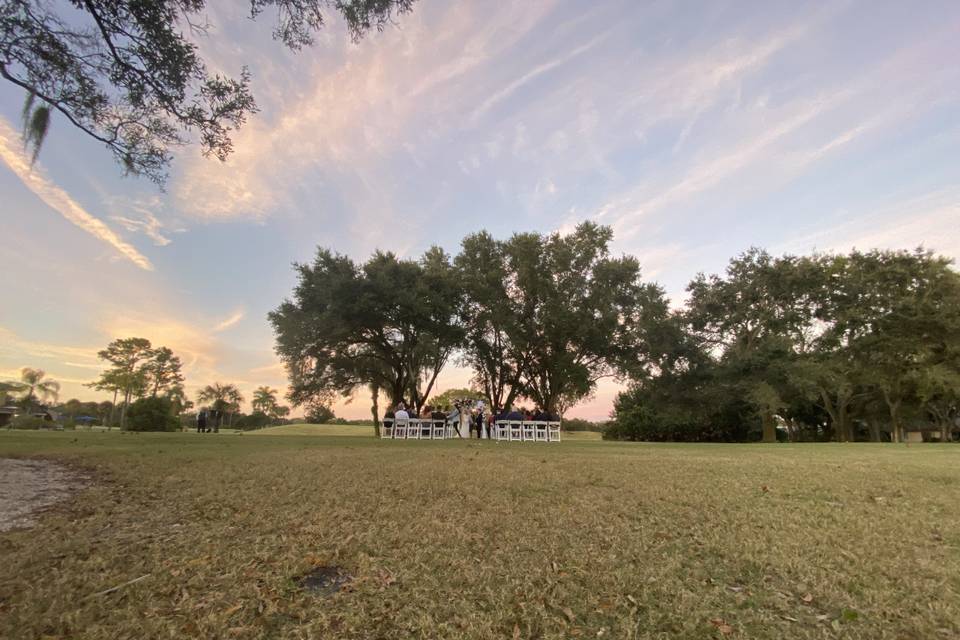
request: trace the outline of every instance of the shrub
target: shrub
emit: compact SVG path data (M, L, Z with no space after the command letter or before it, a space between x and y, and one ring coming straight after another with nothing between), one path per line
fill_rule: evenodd
M33 416L26 414L14 416L9 425L11 429L37 430L43 428L53 428L54 424L42 418Z
M601 432L605 431L605 424L593 422L587 420L576 418L569 418L562 421L562 426L565 431L573 432L578 431Z
M239 419L235 420L234 427L240 430L250 430L263 428L271 424L271 418L263 412L258 411L250 414L240 416Z
M131 404L127 412L127 429L131 431L179 431L179 422L173 414L172 405L168 399L161 397L150 397L140 399Z

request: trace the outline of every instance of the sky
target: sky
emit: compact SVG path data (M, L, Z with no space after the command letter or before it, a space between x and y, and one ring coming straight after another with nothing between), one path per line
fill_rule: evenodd
M285 391L286 381L266 315L289 295L295 282L291 263L309 261L319 245L363 260L378 248L415 258L433 244L455 254L463 236L483 228L502 238L519 231L564 232L587 219L613 227L613 252L637 255L645 278L659 282L677 306L683 305L685 286L698 272L719 273L731 257L756 245L777 254L920 246L960 259L960 2L678 2L519 0L508 2L422 0L393 26L353 44L338 20L328 21L314 46L295 54L271 39L273 16L248 21L242 2L211 0L208 5L209 34L197 41L210 69L236 75L248 64L260 109L234 137L235 152L226 163L201 157L198 146L178 148L165 192L146 179L124 178L108 151L55 116L36 166L25 160L18 122L24 96L18 88L0 81L0 284L0 379L14 379L25 366L42 368L62 384L61 399L105 397L83 386L103 369L95 353L116 337L140 336L173 349L184 360L188 394L213 381L236 383L247 398L263 383ZM605 420L619 385L603 380L595 394L566 415ZM335 404L337 415L357 419L370 415L367 397ZM470 372L451 366L440 378L438 391L468 384Z

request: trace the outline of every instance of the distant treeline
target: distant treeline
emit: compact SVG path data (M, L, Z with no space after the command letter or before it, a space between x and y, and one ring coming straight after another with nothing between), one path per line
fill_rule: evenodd
M472 389L496 412L512 405L537 406L559 415L594 392L603 377L627 381L630 389L618 397L606 436L618 439L713 441L858 439L901 440L905 431L921 431L943 439L951 438L957 415L960 285L950 260L927 252L855 251L847 255L773 256L757 248L731 260L725 275L698 275L689 285L685 307L673 310L661 286L641 279L640 257L611 255L612 229L586 222L567 234L518 233L503 241L483 232L467 236L454 257L435 246L415 261L379 251L363 263L321 247L312 263L295 265L299 281L290 298L269 315L290 381L290 399L299 406L328 404L333 397L369 393L373 422L383 414L380 396L422 412L431 403L438 374L452 362L473 370Z
M900 441L906 431L922 431L924 439L951 440L957 428L960 403L960 278L948 259L925 252L855 251L847 255L773 256L758 249L732 259L724 275L698 276L688 285L688 303L659 325L655 359L616 400L615 415L605 437L617 439L701 441L793 440L798 441L840 440Z

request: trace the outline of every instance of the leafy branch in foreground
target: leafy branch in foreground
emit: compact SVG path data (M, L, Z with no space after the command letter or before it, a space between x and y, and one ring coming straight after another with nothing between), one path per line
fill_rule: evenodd
M189 143L195 134L204 155L224 160L233 150L231 136L257 108L250 86L251 75L245 66L236 78L210 72L191 38L205 34L209 25L199 19L207 0L78 0L55 4L41 0L0 0L0 76L26 91L23 119L24 142L35 162L55 112L77 128L107 146L127 174L144 175L162 186L166 179L172 147ZM323 25L325 9L341 13L354 40L372 28L380 30L396 16L410 10L414 0L250 0L253 19L272 6L278 15L273 36L295 51L312 43L313 33Z

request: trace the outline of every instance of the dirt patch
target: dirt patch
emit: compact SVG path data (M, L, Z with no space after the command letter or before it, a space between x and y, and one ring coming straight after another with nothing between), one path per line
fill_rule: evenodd
M0 532L18 528L28 528L36 525L36 518L41 511L65 500L76 491L86 486L88 478L64 465L47 460L0 458Z
M302 589L308 592L325 597L339 591L341 587L351 581L352 577L339 566L320 566L295 579L296 584Z

